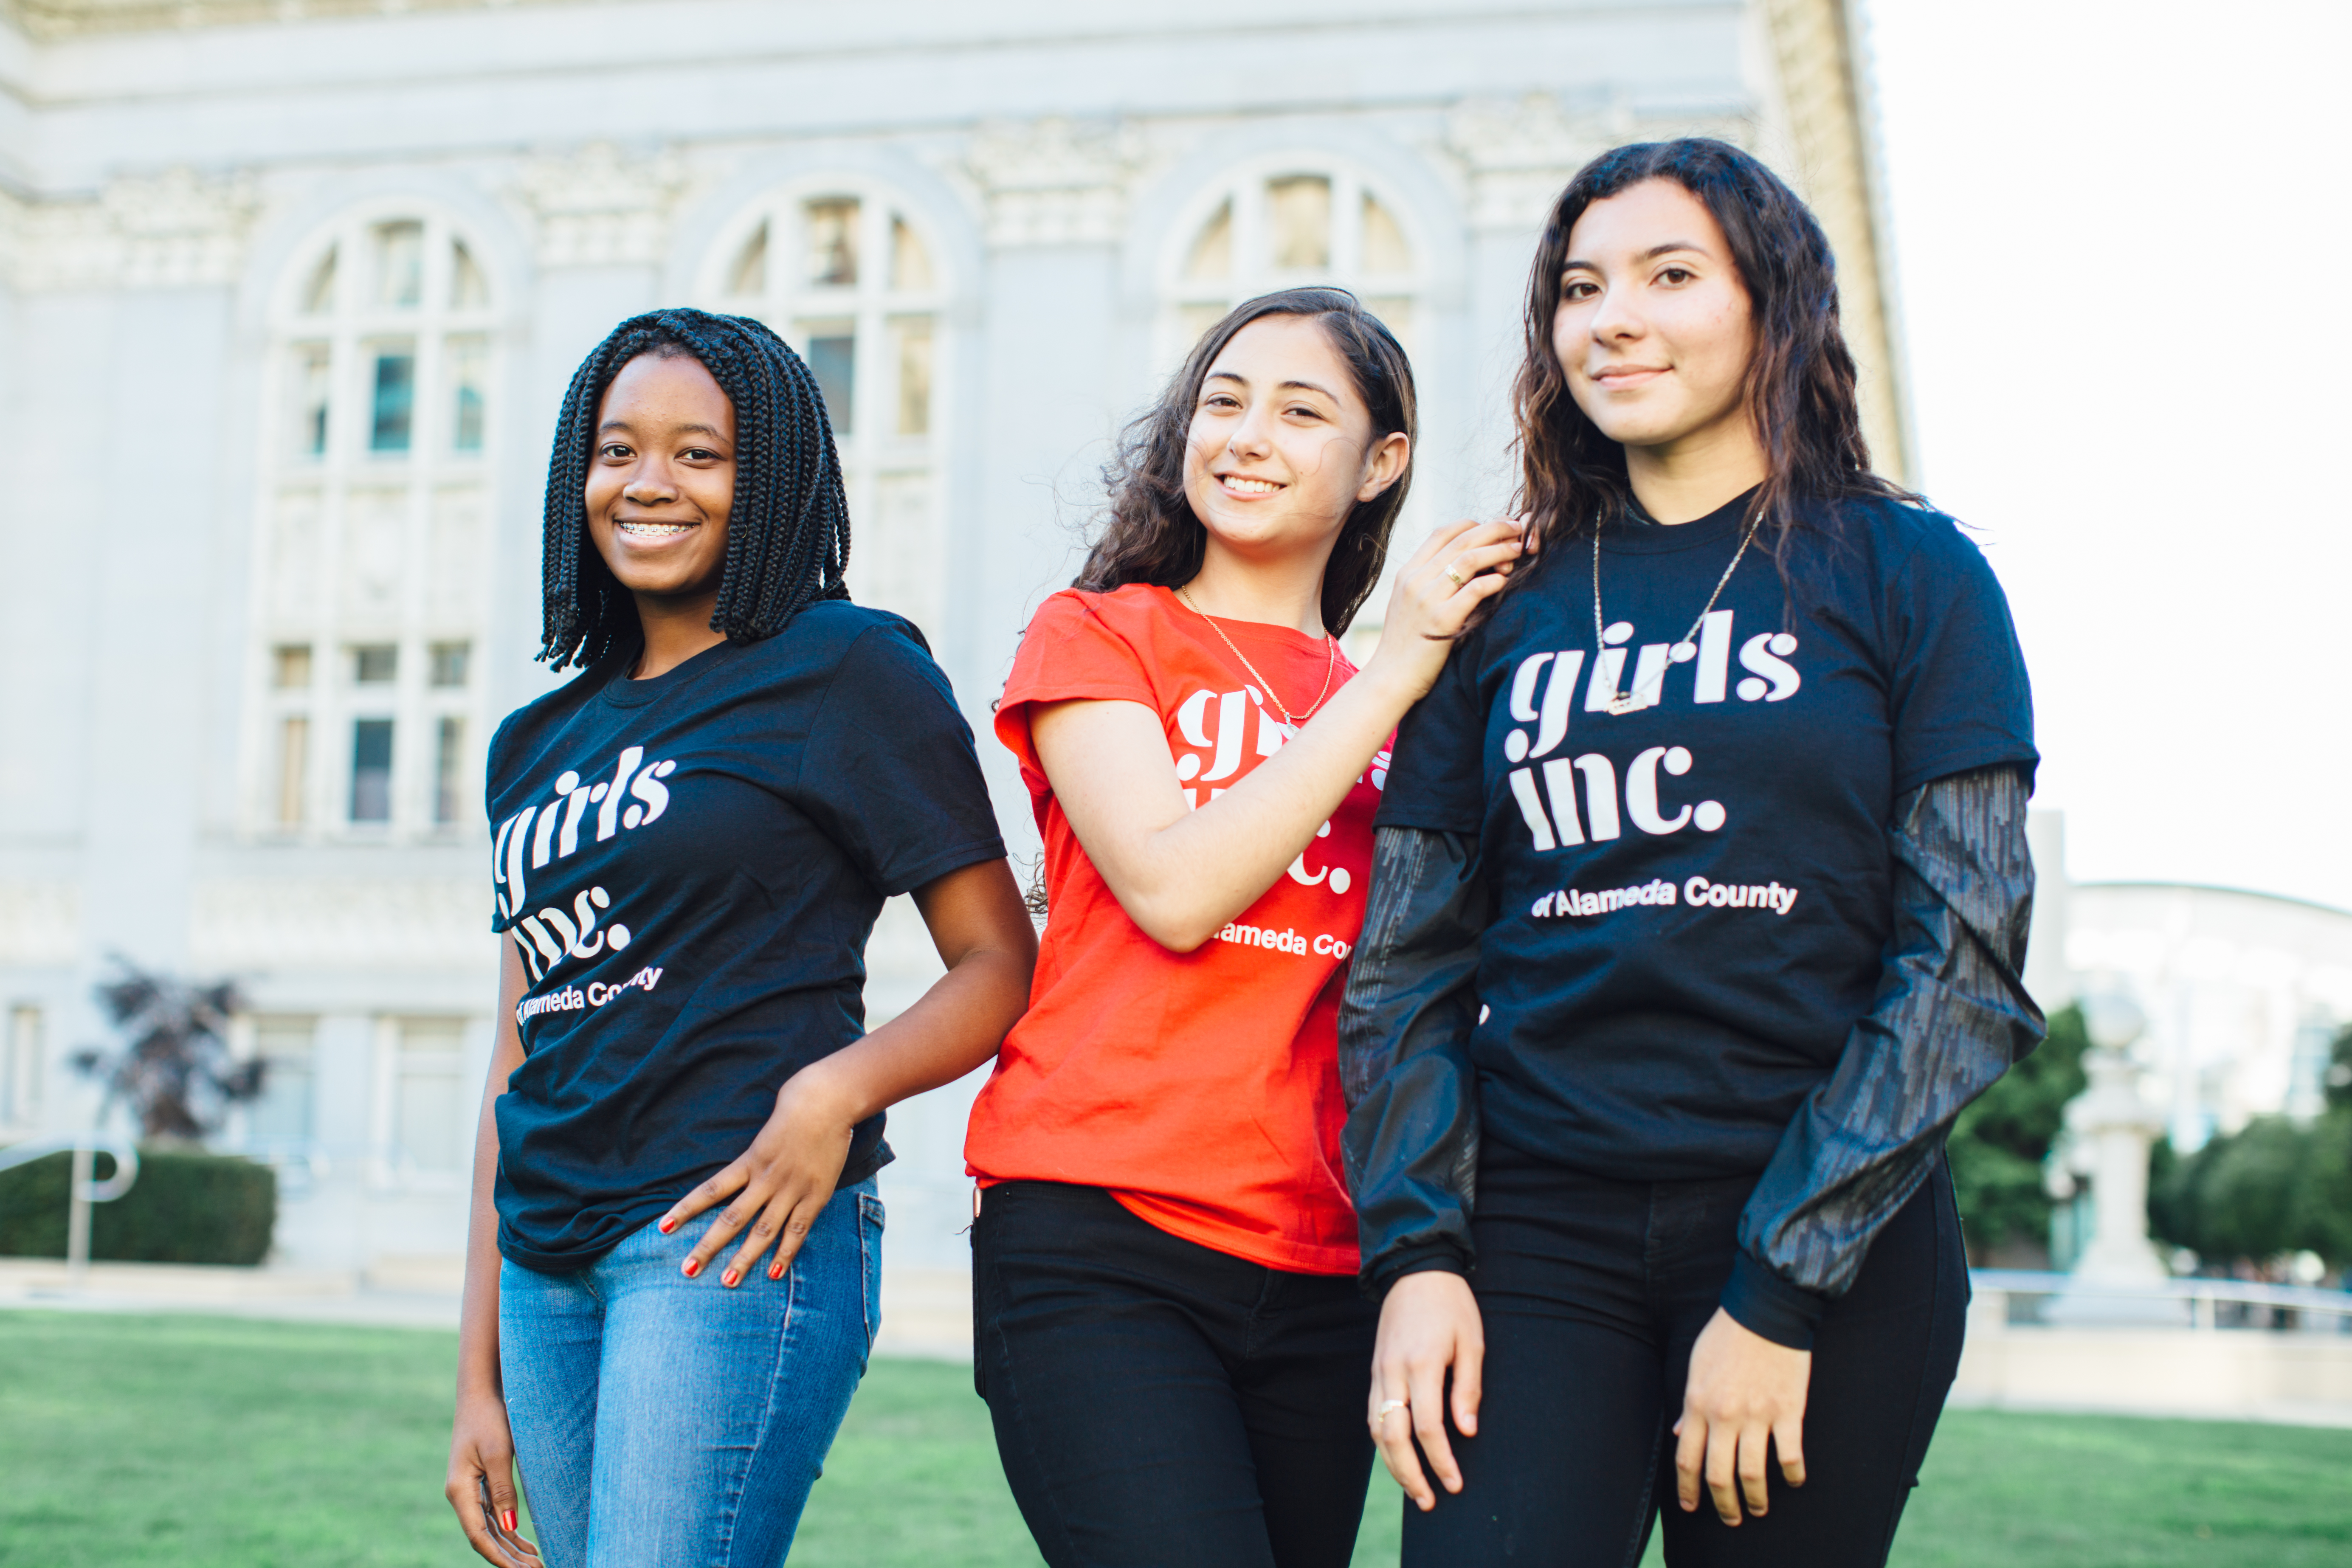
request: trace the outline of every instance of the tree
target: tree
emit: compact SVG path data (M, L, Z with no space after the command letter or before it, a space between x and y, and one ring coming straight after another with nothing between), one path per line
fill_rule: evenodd
M2047 1239L2052 1202L2043 1185L2043 1164L2063 1123L2065 1105L2087 1087L2081 1058L2089 1043L2079 1008L2070 1006L2050 1016L2048 1038L2036 1051L2014 1064L1986 1093L1961 1112L1950 1137L1948 1152L1964 1229L1972 1254L1980 1258L1993 1248L2011 1242L2043 1243Z
M2336 1268L2352 1265L2352 1027L2336 1038L2326 1085L2326 1110L2307 1125L2282 1117L2258 1117L2235 1132L2213 1139L2190 1155L2160 1158L2152 1164L2149 1210L2152 1233L2165 1241L2189 1247L2210 1263L2269 1259L2288 1253L2310 1250Z
M118 976L97 986L96 996L126 1043L112 1056L87 1048L71 1058L76 1069L104 1083L108 1106L119 1099L128 1103L138 1120L142 1141L196 1144L217 1128L229 1105L258 1096L265 1078L262 1061L235 1062L226 1038L230 1018L244 1006L241 994L232 980L200 986L142 970L117 954Z

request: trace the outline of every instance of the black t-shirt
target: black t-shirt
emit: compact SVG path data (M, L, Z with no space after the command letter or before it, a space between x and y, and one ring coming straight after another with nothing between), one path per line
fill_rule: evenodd
M492 742L488 767L498 929L511 935L531 980L518 1016L527 1057L498 1102L499 1247L509 1260L548 1272L584 1268L744 1150L768 1118L784 1079L863 1035L864 947L885 899L1004 851L969 729L917 628L894 616L833 600L807 607L777 637L716 645L656 679L629 680L632 646L509 716ZM889 1158L879 1115L857 1128L841 1182L860 1182Z
M1787 548L1787 590L1760 536L1724 588L1693 645L1680 643L1738 548L1748 497L1680 527L1620 520L1602 530L1601 574L1608 651L1595 659L1591 544L1564 544L1454 653L1433 690L1403 722L1378 823L1475 834L1499 910L1482 943L1477 985L1486 1012L1471 1040L1486 1131L1523 1152L1592 1174L1646 1182L1752 1173L1764 1168L1801 1099L1833 1068L1853 1024L1873 1005L1892 919L1888 829L1897 796L1935 778L2000 763L2035 763L2028 682L2002 592L1979 550L1944 515L1879 500L1808 507ZM1606 710L1612 688L1649 701L1630 713Z

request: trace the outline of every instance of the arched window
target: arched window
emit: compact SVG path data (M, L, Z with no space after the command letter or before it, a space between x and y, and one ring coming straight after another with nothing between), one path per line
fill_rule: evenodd
M271 303L254 603L256 717L247 749L248 824L264 834L412 838L453 834L477 818L483 728L477 660L487 607L492 436L499 416L494 300L477 243L441 216L397 208L349 214L299 251Z
M1323 283L1349 289L1389 325L1410 353L1413 345L1417 296L1425 286L1422 260L1401 206L1347 165L1323 160L1294 158L1250 164L1195 198L1189 221L1178 224L1165 268L1168 311L1164 355L1172 363L1229 309L1246 299L1286 287Z
M851 589L857 601L898 612L936 634L944 596L942 501L938 477L947 377L941 316L948 281L940 271L940 249L905 200L867 180L797 183L771 193L735 216L709 257L698 292L707 308L760 318L778 331L807 361L824 395L843 466L852 520Z

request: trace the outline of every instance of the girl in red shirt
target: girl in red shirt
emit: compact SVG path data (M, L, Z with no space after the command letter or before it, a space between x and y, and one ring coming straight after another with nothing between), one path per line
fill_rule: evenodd
M966 1157L984 1190L974 1228L977 1373L1014 1496L1049 1564L1340 1565L1349 1559L1372 1455L1361 1403L1376 1318L1357 1287L1356 1223L1341 1177L1335 1026L1346 961L1360 929L1387 741L1403 712L1432 686L1469 613L1499 588L1520 548L1513 523L1441 528L1398 574L1379 647L1360 679L1336 641L1377 581L1411 472L1415 401L1410 363L1390 332L1345 291L1308 288L1243 304L1201 340L1156 406L1132 425L1112 472L1107 526L1075 587L1050 598L1032 621L997 712L997 733L1019 758L1043 837L1050 910L1030 1004L974 1107Z

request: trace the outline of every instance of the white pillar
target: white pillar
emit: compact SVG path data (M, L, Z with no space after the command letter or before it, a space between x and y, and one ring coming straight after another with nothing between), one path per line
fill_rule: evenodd
M2045 1310L2044 1318L2052 1321L2175 1322L2184 1319L2180 1303L2139 1293L2162 1285L2169 1274L2148 1238L2147 1225L2147 1173L2151 1144L2165 1124L2165 1114L2139 1093L2140 1070L2127 1052L2147 1026L2141 1009L2126 996L2112 994L2084 998L2082 1006L2092 1046L2084 1061L2089 1087L2066 1108L2067 1125L2090 1153L2095 1235L2079 1258L2069 1284Z

